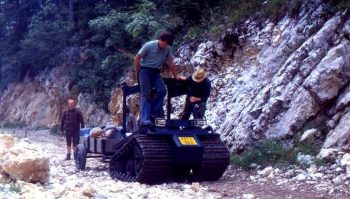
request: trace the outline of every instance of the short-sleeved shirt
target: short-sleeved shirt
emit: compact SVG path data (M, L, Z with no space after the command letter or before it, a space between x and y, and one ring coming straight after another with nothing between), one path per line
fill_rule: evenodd
M160 48L158 44L158 40L156 40L145 43L138 53L142 58L140 63L141 67L145 67L152 68L161 69L166 61L170 58L171 59L175 58L174 57L172 50L170 46L168 46L165 48Z

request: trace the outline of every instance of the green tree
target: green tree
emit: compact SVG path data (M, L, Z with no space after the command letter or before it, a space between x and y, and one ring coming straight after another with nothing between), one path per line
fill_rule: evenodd
M18 53L21 49L21 40L24 39L26 33L28 28L28 24L31 18L41 7L43 1L33 0L28 0L24 1L18 0L1 0L0 3L0 65L0 91L6 88L7 84L14 80L18 80L22 77L25 72L20 70L20 65L18 61Z
M30 74L34 75L45 68L57 66L60 62L59 61L59 55L65 47L69 45L69 39L71 27L67 19L67 15L63 12L51 1L47 1L43 8L32 17L28 26L28 32L25 37L21 42L21 50L18 52L19 56L20 65L23 71L29 72Z

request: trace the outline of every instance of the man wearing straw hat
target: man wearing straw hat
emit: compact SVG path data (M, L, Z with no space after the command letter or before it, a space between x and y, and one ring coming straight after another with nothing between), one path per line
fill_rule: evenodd
M211 84L209 79L207 77L206 71L202 68L197 68L199 69L195 70L193 74L187 78L183 77L180 77L181 80L185 80L188 85L189 91L186 98L186 101L184 110L181 116L181 119L185 120L189 119L191 114L193 113L193 118L196 119L203 119L205 114L206 107L206 103L209 97L211 88Z

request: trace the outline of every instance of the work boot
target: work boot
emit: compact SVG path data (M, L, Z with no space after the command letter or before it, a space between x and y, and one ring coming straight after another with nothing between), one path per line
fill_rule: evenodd
M65 160L68 161L66 160L70 160L71 153L67 153Z
M73 152L74 160L78 159L77 158L77 153L75 152L74 154Z

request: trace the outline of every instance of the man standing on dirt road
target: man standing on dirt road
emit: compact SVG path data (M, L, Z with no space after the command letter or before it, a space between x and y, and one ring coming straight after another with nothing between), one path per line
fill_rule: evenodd
M65 160L70 160L71 152L71 145L73 145L73 149L74 159L76 159L76 147L79 142L79 136L80 128L84 128L84 120L83 115L80 110L79 110L75 107L76 103L74 99L69 99L68 102L68 109L64 111L62 116L60 128L62 135L64 132L66 139L66 150L67 152Z
M145 43L138 53L134 56L134 63L136 74L139 79L140 88L141 92L141 102L140 123L141 127L148 127L153 125L152 120L157 117L162 117L163 109L163 102L166 95L166 87L164 81L160 75L160 71L166 63L168 65L175 79L178 79L177 74L173 60L174 56L171 47L168 45L172 45L173 41L173 35L169 32L162 32L159 36L158 40L156 40ZM151 89L154 88L156 92L155 97L151 98Z

